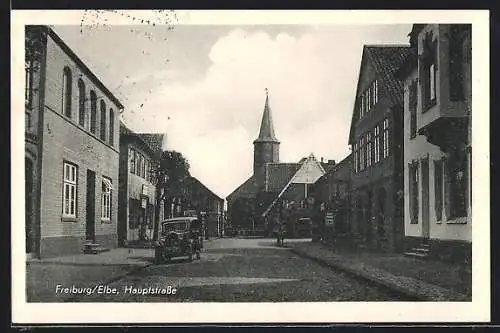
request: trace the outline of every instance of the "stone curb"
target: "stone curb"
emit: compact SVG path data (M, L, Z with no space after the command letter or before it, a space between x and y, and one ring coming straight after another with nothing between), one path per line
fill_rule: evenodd
M330 260L317 257L295 247L291 247L292 252L303 257L310 259L334 269L339 270L363 279L375 284L391 290L396 293L416 300L425 301L471 301L470 297L460 294L452 292L450 290L437 286L431 285L415 279L405 277L404 279L414 285L414 289L410 286L403 286L402 283L398 283L386 277L395 277L394 275L378 269L372 269L380 274L377 276L361 270L354 268L338 259L330 258ZM402 279L400 277L396 277L394 280Z

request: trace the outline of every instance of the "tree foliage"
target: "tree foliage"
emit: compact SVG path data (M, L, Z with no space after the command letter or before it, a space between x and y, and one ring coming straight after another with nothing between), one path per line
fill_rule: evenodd
M186 158L179 152L171 150L173 151L164 151L162 152L158 166L158 183L160 187L164 189L164 199L167 199L175 197L185 197L188 193L188 183L190 175L189 171L190 165Z

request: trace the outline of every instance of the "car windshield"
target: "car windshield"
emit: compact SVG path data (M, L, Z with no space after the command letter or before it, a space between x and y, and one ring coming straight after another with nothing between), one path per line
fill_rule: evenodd
M166 233L174 231L175 232L187 232L189 229L189 221L187 220L181 220L183 221L168 222L164 223L163 226L163 233Z

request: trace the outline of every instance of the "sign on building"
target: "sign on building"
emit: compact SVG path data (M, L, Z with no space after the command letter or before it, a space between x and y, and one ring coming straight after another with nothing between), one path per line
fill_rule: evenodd
M334 223L334 216L333 212L328 212L325 217L325 225L330 226L332 226Z

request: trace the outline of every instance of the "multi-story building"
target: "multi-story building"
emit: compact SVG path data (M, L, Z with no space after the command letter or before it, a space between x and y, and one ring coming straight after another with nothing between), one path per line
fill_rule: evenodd
M350 219L350 204L352 161L352 154L349 155L331 168L315 182L311 191L313 194L318 212L322 220L320 224L322 225L321 232L322 239L329 242L346 240L352 238Z
M410 34L412 55L398 73L405 81L404 123L404 196L405 235L409 248L414 247L408 254L423 256L431 254L454 259L470 259L471 253L471 126L471 26L442 24L428 25L415 24Z
M118 120L123 105L51 28L44 26L26 26L26 35L26 190L27 207L26 218L26 251L38 257L46 257L81 252L87 242L110 248L117 246L117 216L118 200L116 190L118 182L118 147L119 143Z
M155 172L164 147L164 134L136 133L127 128L124 124L120 122L120 151L119 216L118 233L120 246L129 245L135 242L142 242L154 239L154 231L159 229L154 227L154 223L163 219L163 201L157 200L156 185L157 181ZM155 214L161 214L158 218Z
M362 246L389 251L398 250L402 246L404 235L402 205L403 207L403 135L403 82L395 77L395 72L410 54L410 46L376 45L364 45L349 137L352 153L352 174L351 178L352 192L352 226L358 235L357 243Z

